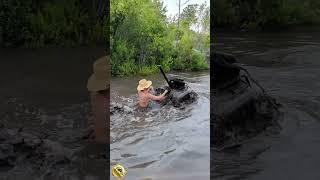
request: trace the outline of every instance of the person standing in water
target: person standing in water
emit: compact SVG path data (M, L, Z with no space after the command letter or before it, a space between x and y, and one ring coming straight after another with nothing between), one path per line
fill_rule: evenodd
M152 85L152 81L148 81L145 79L141 79L143 80L140 80L137 88L138 92L139 99L139 103L138 103L140 107L144 107L142 108L148 107L149 103L151 100L156 101L162 101L166 99L166 93L168 92L166 89L164 93L158 96L153 95L154 93L153 87L150 85Z
M104 56L94 62L93 67L93 73L88 80L87 84L87 88L90 93L91 105L94 118L94 129L95 141L102 144L109 143L109 131L110 127L109 125L110 111L109 112L110 99L110 56Z

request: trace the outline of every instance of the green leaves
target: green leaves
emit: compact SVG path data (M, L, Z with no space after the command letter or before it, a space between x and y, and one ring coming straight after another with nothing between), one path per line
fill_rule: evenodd
M152 73L156 70L155 65L156 63L160 63L168 57L166 54L170 51L171 45L166 39L166 27L163 9L158 1L144 0L130 0L126 1L122 0L115 0L111 2L111 18L111 25L112 33L111 37L112 41L111 45L112 49L112 67L114 67L113 75L126 75L139 73L142 74ZM120 46L125 47L127 48L120 48Z
M2 30L3 43L0 45L5 46L16 46L32 47L55 46L76 46L96 44L104 44L109 36L105 23L107 21L106 14L104 14L104 18L100 19L97 18L98 10L96 6L98 0L86 1L70 0L66 1L56 0L42 0L44 1L26 0L22 1L18 0L4 0L0 2L0 20L1 18L0 26Z
M294 25L315 24L320 22L319 10L320 12L320 5L319 1L311 0L246 0L242 1L222 0L215 0L213 7L214 18L216 27L232 28L239 29L279 29L284 27L288 27Z
M157 0L111 0L111 27L112 71L112 76L125 76L137 74L144 75L158 72L157 64L161 64L165 71L176 70L199 70L209 68L204 59L204 49L209 50L208 44L209 34L205 35L194 32L189 25L177 29L177 22L171 22L169 23L165 14L166 10L161 1ZM193 8L199 5L193 5L184 11L183 17L191 23L197 21L196 16L198 8ZM195 53L192 49L196 47L201 51L200 55ZM209 19L209 13L205 18ZM178 37L177 32L181 33Z

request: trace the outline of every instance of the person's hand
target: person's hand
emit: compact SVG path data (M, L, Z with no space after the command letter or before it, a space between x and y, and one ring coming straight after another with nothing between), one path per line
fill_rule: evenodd
M166 98L166 96L164 95L162 95L160 101L164 101Z
M168 92L168 90L165 90L162 94L162 96L166 96L166 95Z

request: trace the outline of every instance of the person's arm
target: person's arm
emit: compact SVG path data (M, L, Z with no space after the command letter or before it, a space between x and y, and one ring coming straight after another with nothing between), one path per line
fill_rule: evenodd
M165 96L163 95L156 96L151 94L149 94L148 97L149 98L152 100L156 101L160 101L164 100Z

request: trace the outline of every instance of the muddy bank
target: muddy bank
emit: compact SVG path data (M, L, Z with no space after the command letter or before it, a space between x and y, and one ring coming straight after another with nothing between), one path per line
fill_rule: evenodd
M216 36L221 37L217 44L216 48L236 55L252 75L267 91L270 95L278 100L282 105L283 119L280 123L281 127L281 132L266 131L253 138L249 139L246 143L237 148L222 152L211 151L212 163L212 176L216 179L313 179L320 179L316 163L320 160L319 152L320 148L319 140L320 136L319 130L320 126L319 120L320 98L319 100L320 85L318 82L320 79L320 63L318 60L320 57L320 35L316 32L307 33L305 32L296 33L261 34L259 35L250 34L221 34Z

